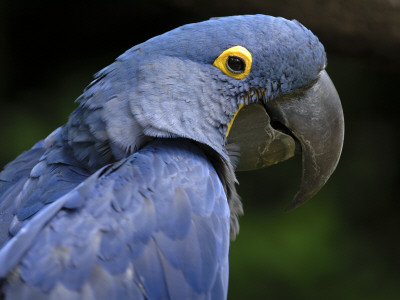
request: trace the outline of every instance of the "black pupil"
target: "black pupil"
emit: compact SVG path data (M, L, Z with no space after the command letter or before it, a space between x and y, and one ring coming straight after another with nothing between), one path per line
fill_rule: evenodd
M244 71L246 66L245 61L241 58L237 56L229 56L226 65L227 63L227 68L232 72L237 74L245 72Z

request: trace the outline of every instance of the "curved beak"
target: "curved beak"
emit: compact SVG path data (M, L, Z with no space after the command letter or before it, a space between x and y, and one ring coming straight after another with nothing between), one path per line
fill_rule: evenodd
M286 95L264 103L264 107L258 103L245 107L240 111L233 124L227 142L237 144L240 148L240 159L237 167L237 171L244 170L259 169L285 160L293 156L300 151L302 155L302 177L300 187L288 208L289 210L297 207L309 199L319 191L329 178L337 166L342 150L344 135L344 121L342 108L338 94L326 71L321 71L319 78L313 85L306 90L295 94Z

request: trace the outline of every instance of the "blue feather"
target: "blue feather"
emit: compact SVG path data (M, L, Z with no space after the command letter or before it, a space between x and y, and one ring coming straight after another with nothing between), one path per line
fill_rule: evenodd
M189 142L171 140L154 142L121 164L99 171L61 198L49 205L43 204L45 208L34 216L5 248L0 251L0 264L7 267L2 276L15 267L23 281L15 280L10 285L28 285L52 295L59 292L58 283L63 285L66 289L82 293L86 286L93 291L90 285L98 271L109 279L106 294L113 296L128 293L141 293L149 299L169 298L172 294L178 299L205 297L210 294L217 280L227 280L227 278L217 279L220 270L227 261L227 251L220 251L229 241L229 214L218 215L211 213L199 215L193 210L192 203L208 202L204 195L210 196L213 206L217 200L228 211L226 198L220 194L221 189L199 184L206 178L216 181L211 186L221 185L213 168L199 149ZM187 175L194 172L198 173L194 178L198 192L191 200L187 194ZM122 198L117 201L123 203L125 209L115 209L115 191ZM132 277L131 283L135 288L122 288L128 275ZM5 260L16 254L14 258L5 264ZM154 162L158 166L154 168L148 167ZM177 174L176 169L186 170ZM215 196L210 191L218 191ZM182 290L177 290L177 286L182 286ZM212 229L213 223L219 225ZM223 254L226 258L216 257ZM158 159L152 160L156 155Z

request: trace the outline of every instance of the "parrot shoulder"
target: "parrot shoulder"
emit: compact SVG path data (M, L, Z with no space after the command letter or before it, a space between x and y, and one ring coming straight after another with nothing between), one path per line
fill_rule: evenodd
M227 291L228 261L230 212L224 187L214 167L202 150L192 142L181 140L160 140L154 142L127 158L99 170L69 192L41 209L0 251L1 277L6 277L4 292L12 298L24 299L36 294L38 299L47 299L59 294L81 297L89 295L95 299L120 299L129 296L138 298L173 298L179 295L186 300L204 297L225 298Z

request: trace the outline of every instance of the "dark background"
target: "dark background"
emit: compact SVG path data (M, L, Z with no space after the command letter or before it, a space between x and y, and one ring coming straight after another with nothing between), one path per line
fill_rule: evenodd
M328 71L341 97L345 115L346 133L342 158L335 173L325 187L310 202L290 213L283 212L295 192L300 180L301 160L296 158L264 170L238 174L240 183L239 190L244 203L245 215L241 219L241 233L231 247L230 284L229 299L400 299L399 187L399 143L398 130L400 62L400 0L341 0L336 1L304 0L259 1L255 0L191 1L31 1L26 0L0 2L0 168L65 122L69 114L76 106L73 102L92 79L92 75L130 47L151 37L183 24L205 20L211 17L236 14L259 13L283 16L289 19L296 18L319 36L328 53Z

